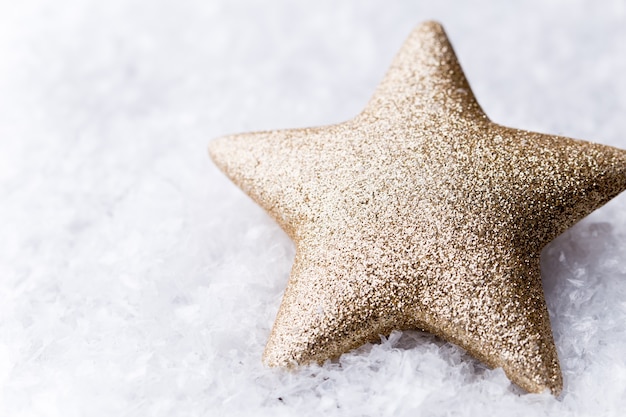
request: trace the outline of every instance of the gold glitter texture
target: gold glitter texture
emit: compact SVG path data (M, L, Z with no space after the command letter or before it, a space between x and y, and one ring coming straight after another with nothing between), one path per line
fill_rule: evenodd
M212 141L209 152L217 165L273 217L295 242L296 255L290 279L264 354L264 362L273 366L289 366L334 358L395 329L423 329L456 344L491 367L502 367L511 380L532 393L548 388L556 395L562 390L562 379L541 284L539 260L542 248L556 236L626 188L626 151L607 146L504 127L490 121L477 103L441 25L430 21L418 27L409 37L365 110L351 121L326 127L239 134Z

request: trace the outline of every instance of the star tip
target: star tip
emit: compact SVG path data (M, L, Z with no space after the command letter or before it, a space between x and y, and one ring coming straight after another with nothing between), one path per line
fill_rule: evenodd
M229 136L224 136L211 140L208 145L208 153L210 157L216 164L220 163L222 159L222 155L225 149L226 144L229 140Z
M433 20L427 20L418 25L411 33L410 38L423 39L429 39L434 38L439 40L439 42L449 42L448 38L443 26L440 22Z
M294 360L290 360L285 356L274 350L270 349L266 348L262 356L262 362L266 367L275 368L281 368L288 369L297 366Z
M214 139L210 141L208 145L208 152L209 156L213 161L215 158L216 145L215 142L219 139Z
M434 33L439 34L444 34L445 36L445 31L443 25L439 21L433 20L427 20L418 25L414 30L413 33L419 35L430 34Z
M552 395L557 398L561 395L563 388L563 381L560 373L552 378L541 383L537 383L533 388L528 390L529 392L538 393L547 393Z
M551 393L556 397L560 397L562 393L563 389L563 378L561 373L559 369L559 372L555 382L549 387Z
M262 355L261 363L265 366L271 368L273 368L277 366L278 365L267 356L267 352Z
M546 385L534 391L535 393L539 393L550 394L556 398L560 398L563 389L562 384L558 385L559 384L555 385Z
M526 379L520 380L514 378L511 379L511 383L521 388L522 392L524 391L529 394L536 394L543 395L550 394L556 398L560 397L562 390L562 385L549 383L542 383L535 381L531 381Z
M442 31L443 30L443 26L439 21L433 20L427 20L423 22L417 27L419 28Z
M516 377L510 379L529 393L540 394L548 393L557 398L561 395L563 388L563 381L560 369L556 370L552 370L549 374L538 377L536 376L532 378L519 375Z
M262 356L261 361L265 366L270 367L279 367L280 365L275 349L273 347L272 338L271 336L267 343L263 352Z

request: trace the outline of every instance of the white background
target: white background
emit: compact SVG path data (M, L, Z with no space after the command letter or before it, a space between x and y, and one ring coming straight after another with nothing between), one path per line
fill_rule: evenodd
M550 244L542 254L542 275L566 387L560 400L548 394L530 395L511 385L500 370L489 370L452 345L418 332L395 333L380 345L366 346L334 363L289 373L266 369L259 361L279 304L293 257L293 246L280 229L212 165L205 150L210 139L232 132L331 124L351 117L361 110L409 31L425 19L443 22L479 101L492 120L509 126L591 140L626 148L626 4L622 1L351 1L172 1L84 0L22 1L0 0L0 414L7 416L172 416L443 415L620 415L626 408L626 194L617 198Z

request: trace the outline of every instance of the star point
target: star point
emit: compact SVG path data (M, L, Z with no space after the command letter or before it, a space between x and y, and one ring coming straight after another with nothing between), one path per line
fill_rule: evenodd
M626 152L609 146L509 128L491 122L477 103L441 25L429 21L412 32L364 111L352 120L332 126L234 135L211 142L209 153L220 169L269 213L296 243L296 256L285 294L264 354L264 362L275 367L325 361L396 330L423 329L460 346L491 367L502 367L511 380L532 393L548 389L558 395L563 385L541 283L539 262L541 249L556 236L626 188Z

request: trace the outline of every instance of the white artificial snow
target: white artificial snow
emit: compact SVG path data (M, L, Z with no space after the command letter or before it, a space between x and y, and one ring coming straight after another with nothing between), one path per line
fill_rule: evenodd
M562 398L526 393L511 385L500 369L490 370L450 344L420 332L393 333L380 344L366 345L334 362L289 373L262 367L260 360L293 261L294 246L270 218L212 166L206 151L210 139L233 132L337 123L353 116L363 107L411 28L425 20L436 19L444 23L480 103L493 120L514 127L583 138L626 148L626 5L622 0L532 1L525 2L483 1L257 1L0 0L0 416L468 416L619 416L626 411L626 194L619 197L562 235L542 253L542 273L565 384Z

